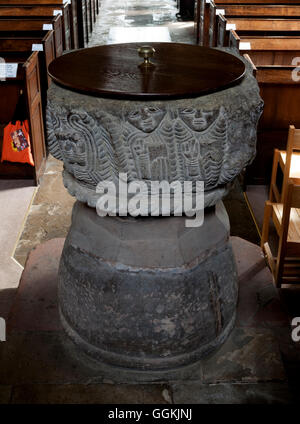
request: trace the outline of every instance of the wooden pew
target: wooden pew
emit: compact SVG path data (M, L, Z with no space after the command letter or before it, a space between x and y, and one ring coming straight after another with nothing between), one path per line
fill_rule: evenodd
M78 27L78 2L81 0L70 0L71 4L67 6L69 8L70 22L70 28L72 36L71 39L72 43L70 48L75 49L79 47L83 47L83 45L79 46L79 40L80 36L79 35L81 28ZM12 6L13 4L24 5L28 5L32 4L37 5L54 5L57 10L57 5L61 6L64 3L68 2L65 0L0 0L0 4L4 4Z
M77 1L79 0L73 0L71 1L70 10L70 15L71 33L73 34L72 39L72 49L77 49L80 47L79 44L79 36L78 17L77 12L78 8ZM85 46L80 46L83 47Z
M239 48L241 54L248 53L250 62L252 58L254 68L260 88L261 95L265 103L264 111L258 127L257 155L252 165L247 168L246 183L251 184L268 184L271 171L274 147L281 148L285 147L287 136L287 129L291 121L295 123L296 127L300 125L300 116L299 112L300 96L300 74L295 67L300 63L297 58L300 58L300 32L294 31L295 27L291 26L287 27L281 26L285 31L279 31L273 30L270 37L270 27L257 29L253 31L245 30L229 31L236 35L231 43L231 47ZM259 18L265 19L269 16L273 19L292 17L296 20L300 15L300 1L294 1L292 5L282 1L243 1L244 5L235 0L219 2L216 0L216 4L212 2L209 6L210 14L209 31L210 35L208 45L216 46L216 19L220 20L225 25L229 15L233 19L237 17L244 16L250 19ZM225 10L225 16L216 17L216 9Z
M209 6L209 40L207 45L213 47L217 45L217 17L219 13L226 17L227 15L232 16L258 16L265 17L270 16L274 17L285 16L300 16L300 0L296 1L291 5L283 0L279 0L272 2L274 4L262 4L265 2L251 2L249 3L245 0L243 0L243 5L236 1L238 0L233 1L228 4L222 0L220 2L212 0ZM260 3L258 4L252 4L254 3Z
M299 126L300 122L299 108L300 98L300 74L294 66L290 65L255 65L251 56L245 55L248 60L253 63L255 70L256 76L260 89L260 94L264 101L264 112L259 122L257 144L257 154L253 162L247 169L245 179L245 184L263 184L268 185L270 181L274 148L285 149L289 124L294 121L295 126ZM295 79L295 73L299 75Z
M53 30L54 32L55 47L56 51L56 56L60 56L63 51L63 38L62 21L61 16L57 16L48 18L12 18L0 17L0 31L10 31L13 29L14 33L24 33L28 31L43 31Z
M286 5L293 4L299 4L299 0L290 0L286 1L282 0L242 0L242 2L239 0L219 0L221 1L216 1L216 4L220 3L223 4L241 4L239 3L248 4L288 4Z
M77 4L77 11L78 29L78 33L79 47L81 48L85 47L85 44L88 43L89 39L87 27L87 19L86 4L86 0L76 0Z
M91 0L91 14L93 25L93 27L96 22L96 4L95 0Z
M20 17L33 18L40 17L38 18L47 17L56 16L62 13L63 33L64 33L63 44L64 50L69 50L74 42L72 38L70 27L71 26L70 21L69 4L58 4L34 5L26 4L21 6L12 4L6 5L0 3L0 15L1 19L8 17Z
M70 16L69 23L71 38L70 47L75 48L79 47L83 48L89 41L96 20L96 16L99 12L99 0L70 0L69 11ZM55 9L62 6L64 0L0 0L0 5L18 6L33 5L42 5L39 7L50 6L55 6Z
M266 18L254 17L235 17L219 15L217 17L217 47L229 46L229 39L230 29L234 29L237 33L249 31L256 31L258 35L260 32L267 33L271 36L274 32L283 31L289 36L289 32L300 31L300 17L285 18L270 17Z
M87 25L88 31L90 35L92 34L94 25L93 12L93 0L88 0L86 1L87 15Z
M38 57L38 52L29 53L16 53L1 53L2 59L7 63L18 63L18 70L16 78L8 78L4 81L0 80L0 98L6 100L0 103L0 149L2 152L3 134L3 128L11 121L21 92L25 93L27 101L27 114L29 122L31 145L35 163L34 167L28 164L23 164L7 162L0 162L0 177L5 178L33 178L37 184L39 179L43 174L46 160L46 150L45 146L40 84Z
M46 101L46 92L52 81L47 71L49 64L56 58L54 38L54 31L46 31L27 33L26 36L15 35L14 31L0 31L0 50L1 54L5 52L25 52L29 53L32 51L38 51L40 70L40 76L42 96Z
M91 18L91 5L90 0L77 0L77 15L78 19L79 41L79 47L83 47L88 43L90 39L90 35L92 31Z
M215 4L218 9L225 10L225 16L229 15L234 16L263 16L265 17L270 16L274 16L278 17L283 16L283 17L294 16L300 16L300 3L291 5L289 4L255 4L245 4L245 2L237 4L228 4L221 2L215 2Z
M279 43L275 51L268 50L268 40L265 41L265 46L261 43L256 46L259 50L248 50L244 56L252 63L260 89L260 94L264 102L264 112L259 122L257 142L257 155L253 162L247 169L245 180L245 184L269 184L271 172L273 155L274 148L284 149L286 144L287 136L287 129L290 123L294 121L296 126L300 125L299 105L300 101L300 73L296 66L300 64L300 50L299 37L296 44L292 38L293 43L284 47L290 48L295 47L295 50L281 50ZM291 58L297 58L293 65L291 62ZM241 50L240 53L246 52ZM253 43L250 47L254 47Z
M196 40L196 44L201 45L208 45L209 18L209 6L210 0L195 0L195 4L194 25L194 32Z
M248 54L256 65L291 65L294 58L300 56L300 31L286 32L275 32L271 35L258 34L256 31L242 33L241 30L238 34L235 30L230 30L229 47L238 49L241 54Z

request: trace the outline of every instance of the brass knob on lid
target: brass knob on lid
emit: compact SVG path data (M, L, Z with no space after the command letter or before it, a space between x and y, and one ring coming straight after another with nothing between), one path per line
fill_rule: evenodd
M155 66L153 65L155 64L151 63L150 58L154 56L155 50L152 46L143 46L139 48L138 51L139 56L144 58L144 62L139 65L141 67L148 67Z

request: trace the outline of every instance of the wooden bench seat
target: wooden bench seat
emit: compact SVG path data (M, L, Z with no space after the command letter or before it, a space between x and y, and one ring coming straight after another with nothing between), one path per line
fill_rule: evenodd
M209 18L209 13L210 9L209 7L209 3L206 3L206 0L195 0L195 4L194 25L194 32L196 40L196 44L203 45L208 45Z
M292 16L300 16L300 1L296 1L292 3L283 1L267 2L253 2L249 3L243 0L243 4L236 1L230 2L220 2L212 0L206 7L210 10L206 13L206 17L209 21L209 30L208 45L212 47L217 46L217 32L218 26L217 17L219 13L226 17L229 16L241 16L241 15L249 17L271 17L275 18L281 16L285 17Z
M265 202L263 225L261 243L261 247L264 253L273 276L275 285L279 288L284 284L299 284L300 280L300 196L300 191L299 180L289 179L284 197L282 203L274 203L269 200ZM278 238L278 247L271 252L270 241L270 223L273 222Z
M66 50L73 48L78 48L78 34L77 13L77 9L71 8L71 5L67 3L62 4L62 2L58 3L53 2L50 4L35 4L34 0L29 4L25 4L21 6L17 5L0 5L0 16L55 16L61 11L62 15L63 29L66 34L66 38L64 46Z
M48 18L22 18L24 19L16 18L2 18L0 15L0 31L13 31L15 35L24 36L27 32L38 31L36 32L45 31L45 33L50 30L54 30L54 36L56 55L59 56L63 53L63 38L62 21L61 16L57 16Z
M26 36L15 36L15 32L4 31L0 32L0 48L1 54L4 52L30 52L35 50L38 51L40 68L40 77L43 97L46 99L46 91L51 83L51 79L47 71L49 64L54 60L56 56L54 38L54 31L47 31L35 32L31 34L28 32Z
M299 151L297 152L293 152L291 160L290 169L290 175L292 178L296 178L300 179L300 153ZM286 151L280 151L280 153L279 160L283 170L283 167L284 169L286 158Z
M38 184L39 178L43 175L46 158L46 153L42 112L41 94L38 57L38 52L23 53L19 52L11 52L9 53L1 53L2 58L8 63L18 63L17 78L8 78L4 81L0 80L0 98L5 100L5 102L0 102L0 151L2 151L3 135L3 129L12 119L21 92L25 93L27 101L27 113L30 129L30 135L32 151L35 163L34 167L27 164L23 164L7 162L0 162L0 178L27 178L34 179Z
M223 4L249 4L261 5L259 4L265 5L269 4L274 5L272 4L287 5L291 5L296 4L294 5L300 4L300 0L287 0L289 1L281 0L233 0L215 0L216 5Z
M290 218L288 230L287 241L291 243L287 252L287 256L292 256L295 254L294 249L292 243L298 243L297 250L297 254L299 250L300 236L300 209L296 208L291 208ZM273 213L272 217L274 224L279 232L282 225L283 205L282 203L273 203Z
M272 35L272 33L282 31L289 35L288 33L294 31L300 31L300 17L285 18L271 17L266 18L258 17L235 17L219 15L217 17L217 47L229 46L229 39L230 29L235 30L238 34L242 31L242 35L246 31L254 31L264 33L264 35Z
M61 9L58 5L48 7L47 5L42 7L37 6L33 7L27 6L18 7L12 6L7 7L0 4L0 17L1 21L13 19L18 19L21 21L28 21L33 20L41 22L41 26L37 28L38 24L32 23L32 29L42 29L42 22L51 24L51 20L60 14L54 15L55 11L59 12L60 9L63 12L61 18L63 38L63 50L69 50L72 46L72 35L70 29L70 19L68 5Z
M70 29L72 34L71 41L71 48L75 49L79 47L79 34L80 30L78 27L78 0L71 0L69 5L66 0L20 0L16 1L12 0L0 0L0 5L3 5L5 7L19 7L32 6L39 7L40 11L39 15L49 15L44 13L41 11L47 7L54 7L56 11L58 8L57 6L61 7L62 5L68 9Z
M290 122L294 122L297 127L300 127L299 102L300 104L300 82L293 77L294 65L282 65L278 64L270 65L265 65L255 64L255 56L251 50L245 56L252 65L260 88L260 94L264 102L264 110L259 122L257 137L257 154L253 162L247 169L245 179L245 184L269 184L272 167L274 148L285 150ZM294 52L300 56L299 50Z
M76 41L78 39L78 47L83 48L87 42L88 43L96 21L96 17L99 13L100 0L70 0L69 10L70 16L70 26L72 35L71 46L73 48L77 48ZM37 5L57 5L61 6L62 4L67 2L67 0L0 0L0 4L5 5L28 5L32 4Z
M255 65L292 65L293 58L300 56L300 31L280 32L273 32L271 36L269 32L264 33L259 31L241 31L237 32L233 30L230 30L229 43L229 47L235 48L239 50L241 54L249 54Z

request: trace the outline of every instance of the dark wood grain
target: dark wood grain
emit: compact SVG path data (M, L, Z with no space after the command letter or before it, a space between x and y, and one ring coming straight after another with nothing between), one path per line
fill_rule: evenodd
M142 44L131 43L94 47L65 54L51 63L48 72L55 82L71 89L93 95L123 98L179 98L197 96L214 92L228 87L237 83L243 78L245 71L245 65L241 60L230 54L212 49L193 45L170 43L151 43L156 52L152 62L156 65L148 70L143 70L138 66L142 60L138 55L137 50Z

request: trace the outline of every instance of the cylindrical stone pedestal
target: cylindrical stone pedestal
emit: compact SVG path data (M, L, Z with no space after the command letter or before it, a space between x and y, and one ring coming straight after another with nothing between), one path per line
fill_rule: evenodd
M72 225L64 246L59 273L59 302L63 325L70 336L85 352L96 359L114 365L147 370L160 370L182 366L197 360L217 347L224 341L234 324L237 296L237 278L232 250L229 240L229 227L228 218L222 202L206 210L203 226L195 228L185 228L185 217L126 218L97 216L95 209L77 201L73 210Z

